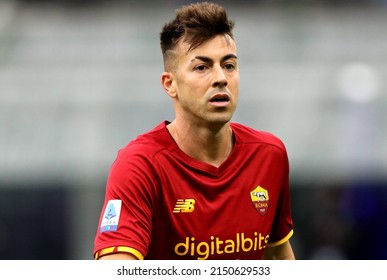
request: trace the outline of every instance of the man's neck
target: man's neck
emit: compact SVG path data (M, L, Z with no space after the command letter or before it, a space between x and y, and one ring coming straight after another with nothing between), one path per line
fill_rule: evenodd
M214 130L207 127L203 127L190 125L185 125L181 124L175 120L168 125L167 128L172 137L180 149L189 156L195 159L217 167L219 167L227 158L231 152L233 147L233 134L229 122L218 129Z

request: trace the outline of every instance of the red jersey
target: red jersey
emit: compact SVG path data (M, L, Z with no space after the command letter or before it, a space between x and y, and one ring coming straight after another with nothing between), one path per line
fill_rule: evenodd
M265 246L275 246L283 243L289 239L293 233L293 224L291 216L289 185L289 166L287 153L282 141L270 133L254 130L240 124L231 123L235 141L233 149L228 158L218 167L193 159L180 150L166 128L167 122L163 122L151 131L138 137L124 148L120 150L108 176L105 200L95 240L94 252L96 257L115 252L129 252L142 259L261 259Z

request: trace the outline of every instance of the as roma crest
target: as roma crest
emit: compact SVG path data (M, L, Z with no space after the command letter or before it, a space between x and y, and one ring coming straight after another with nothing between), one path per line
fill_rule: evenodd
M260 214L263 216L266 214L268 208L269 202L269 198L268 191L265 189L259 186L257 186L254 190L250 192L250 194L251 200L255 208L258 212Z

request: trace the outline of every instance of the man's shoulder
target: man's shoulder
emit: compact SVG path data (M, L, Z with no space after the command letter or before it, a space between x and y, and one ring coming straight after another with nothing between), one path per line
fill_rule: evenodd
M168 134L167 129L163 130L162 123L151 130L142 134L140 134L134 139L118 150L116 157L111 165L110 174L110 178L117 181L126 180L130 177L134 177L142 174L150 177L153 173L155 163L154 159L157 154L167 148L163 141L167 143L165 139Z
M231 126L234 132L235 136L240 141L246 143L256 143L272 145L276 146L282 149L286 148L285 147L283 141L277 136L271 132L260 130L238 123L231 123Z
M168 133L166 129L166 124L163 122L158 125L152 129L144 133L140 134L134 139L132 140L125 146L120 150L120 153L143 154L147 154L149 155L154 154L161 150L165 149L168 145L170 141L168 138Z

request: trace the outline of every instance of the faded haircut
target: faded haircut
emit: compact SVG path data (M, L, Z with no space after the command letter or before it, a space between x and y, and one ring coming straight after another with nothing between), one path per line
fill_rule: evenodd
M214 3L202 2L183 6L176 10L176 15L175 19L165 24L160 35L160 45L163 56L165 69L168 69L172 67L173 53L178 43L182 40L190 45L189 50L195 49L196 47L218 35L228 35L233 39L233 35L232 31L234 26L234 22L228 19L227 13L223 7Z

